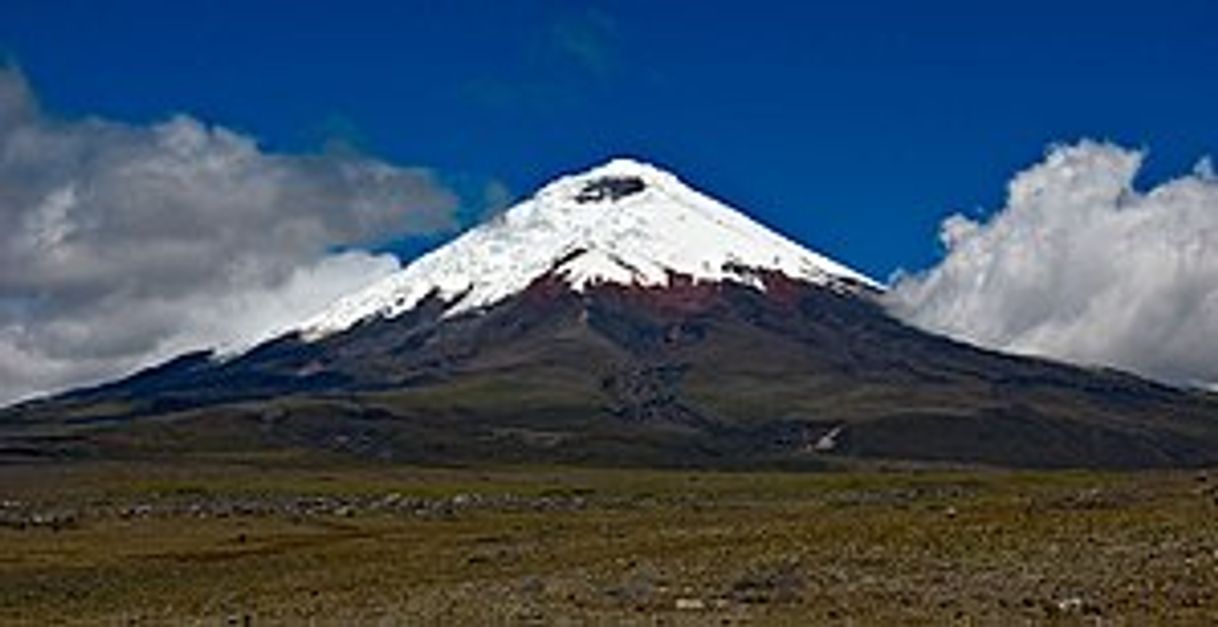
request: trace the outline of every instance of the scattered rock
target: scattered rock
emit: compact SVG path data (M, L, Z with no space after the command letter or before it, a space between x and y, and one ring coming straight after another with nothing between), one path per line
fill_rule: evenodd
M1083 607L1083 600L1079 597L1070 597L1061 599L1056 602L1056 606L1060 611L1069 612L1079 610Z
M696 598L677 598L675 601L675 607L677 610L688 611L700 611L706 609L706 604L702 599Z
M796 602L800 600L805 581L799 570L798 562L793 561L785 561L775 565L766 565L755 567L732 583L727 597L737 602L749 604L785 603Z

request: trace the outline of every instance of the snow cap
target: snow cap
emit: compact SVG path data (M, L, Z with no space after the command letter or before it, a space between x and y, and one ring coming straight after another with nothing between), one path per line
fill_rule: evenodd
M673 274L687 275L696 281L731 281L766 289L757 277L757 270L775 271L809 283L855 289L883 290L882 286L866 276L803 247L729 207L693 189L668 172L635 159L617 158L579 174L564 176L542 187L535 195L420 258L375 285L341 300L300 328L306 338L314 339L338 332L372 316L393 317L411 309L431 294L447 301L446 317L487 307L526 289L536 278L553 273L579 292L595 284L614 283L654 286L666 284Z

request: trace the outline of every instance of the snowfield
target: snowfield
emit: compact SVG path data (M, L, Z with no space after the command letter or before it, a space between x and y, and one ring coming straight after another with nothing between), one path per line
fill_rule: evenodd
M535 280L548 274L561 277L576 291L601 282L653 286L666 284L674 273L691 276L694 281L734 281L765 289L754 273L758 270L778 271L792 278L823 285L829 283L883 290L883 286L860 273L797 244L735 210L691 188L669 173L635 160L616 159L581 174L563 177L543 187L537 194L422 257L377 284L341 300L299 328L305 338L313 340L337 333L373 316L393 317L410 310L431 294L448 302L447 317L489 306L525 289Z

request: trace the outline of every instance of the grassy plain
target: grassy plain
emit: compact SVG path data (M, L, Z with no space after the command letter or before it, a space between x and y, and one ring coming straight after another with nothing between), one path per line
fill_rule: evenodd
M419 468L285 457L0 466L0 623L251 624L710 624L907 623L1216 624L1218 614L1218 476L1200 472L1117 474L861 467L824 473L746 473L535 467L477 468Z

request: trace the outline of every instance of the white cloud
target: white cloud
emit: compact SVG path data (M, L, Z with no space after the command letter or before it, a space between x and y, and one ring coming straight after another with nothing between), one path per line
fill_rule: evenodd
M357 247L402 235L452 228L457 199L425 170L402 168L348 152L296 155L268 153L247 136L182 115L147 127L100 119L60 120L42 112L22 75L0 67L0 402L110 378L187 350L248 343L306 317L340 295L378 279L399 267L395 257L364 252Z
M941 234L948 253L939 265L919 275L900 277L888 298L893 313L918 326L995 349L1042 355L1087 364L1114 366L1175 383L1212 384L1218 381L1218 188L1209 159L1203 159L1194 171L1142 193L1132 186L1145 154L1109 144L1084 141L1076 145L1053 148L1043 162L1017 175L1010 184L1007 205L982 224L957 214L944 221Z

